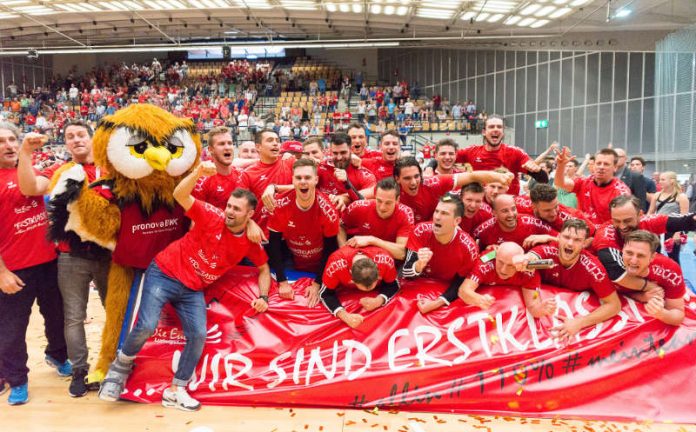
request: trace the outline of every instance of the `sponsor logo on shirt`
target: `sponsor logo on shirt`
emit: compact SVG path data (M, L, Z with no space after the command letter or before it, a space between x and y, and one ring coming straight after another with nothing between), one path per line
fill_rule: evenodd
M132 226L132 235L140 231L141 231L145 234L150 234L163 231L162 230L170 231L174 228L178 226L179 222L179 218L170 218L162 221L138 224Z
M345 269L347 269L348 265L347 260L346 260L342 258L335 261L328 265L325 271L326 271L326 275L329 277L333 277L338 271Z
M36 201L32 201L31 205L28 205L14 208L15 215L16 214L20 214L25 213L37 207L38 205Z
M680 286L683 282L683 278L682 278L681 274L667 268L663 267L659 265L653 265L652 270L655 276L659 277L669 282L676 287Z
M47 223L47 219L48 217L46 212L42 212L38 214L27 218L21 221L14 223L13 225L15 229L15 235L23 233L34 229Z

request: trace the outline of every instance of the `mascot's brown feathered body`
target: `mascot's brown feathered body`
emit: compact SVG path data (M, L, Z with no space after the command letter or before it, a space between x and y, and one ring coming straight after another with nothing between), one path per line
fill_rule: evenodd
M89 378L90 382L101 381L115 355L132 284L136 271L146 269L156 254L185 233L187 226L182 209L176 204L172 194L176 185L199 161L201 149L200 139L191 120L178 118L160 108L145 104L135 104L103 118L96 129L93 142L95 164L105 169L109 174L89 186L81 166L77 165L62 173L52 193L51 206L54 210L53 229L54 237L60 240L60 233L75 233L84 241L90 241L113 252L109 275L106 305L106 322L103 330L101 352L94 371Z

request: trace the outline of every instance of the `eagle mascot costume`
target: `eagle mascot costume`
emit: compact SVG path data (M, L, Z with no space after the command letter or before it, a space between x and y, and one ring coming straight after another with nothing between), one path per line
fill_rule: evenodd
M139 290L143 273L156 254L187 231L188 223L183 210L175 201L172 194L179 181L190 172L200 159L201 143L193 122L189 119L178 118L161 108L146 104L134 104L102 119L98 125L93 138L94 163L108 173L92 184L87 184L86 175L81 165L74 165L61 174L51 194L51 235L55 240L91 242L100 247L112 251L106 302L106 322L103 330L101 350L96 367L88 379L90 384L101 382L117 350L121 333L126 334L129 330L139 297Z

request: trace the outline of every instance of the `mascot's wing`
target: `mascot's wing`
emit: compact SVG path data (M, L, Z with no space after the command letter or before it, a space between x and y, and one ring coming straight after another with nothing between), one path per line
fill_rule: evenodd
M51 215L51 226L49 234L53 240L66 240L68 232L72 231L79 236L82 241L91 241L102 247L111 250L115 248L117 235L120 225L120 209L103 195L88 186L86 173L81 165L77 164L61 173L51 193L49 207Z

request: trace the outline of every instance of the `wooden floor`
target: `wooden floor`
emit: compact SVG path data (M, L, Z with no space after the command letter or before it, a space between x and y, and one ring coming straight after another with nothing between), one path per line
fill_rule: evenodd
M0 432L77 432L82 431L99 432L103 431L126 432L134 431L203 432L242 431L246 432L365 431L421 432L436 431L478 432L487 431L524 432L528 431L583 432L696 431L696 425L657 424L649 422L631 423L553 419L531 419L512 417L490 417L381 411L371 412L359 410L244 408L205 406L197 413L187 413L172 409L166 409L157 404L147 405L125 402L111 403L101 402L93 392L82 398L74 399L67 394L69 378L59 378L54 371L43 363L43 350L46 343L43 334L43 320L35 307L28 334L30 376L29 381L30 400L28 404L14 407L6 404L7 393L0 398ZM89 310L90 322L86 325L90 347L90 361L96 355L104 314L96 294L92 293Z

